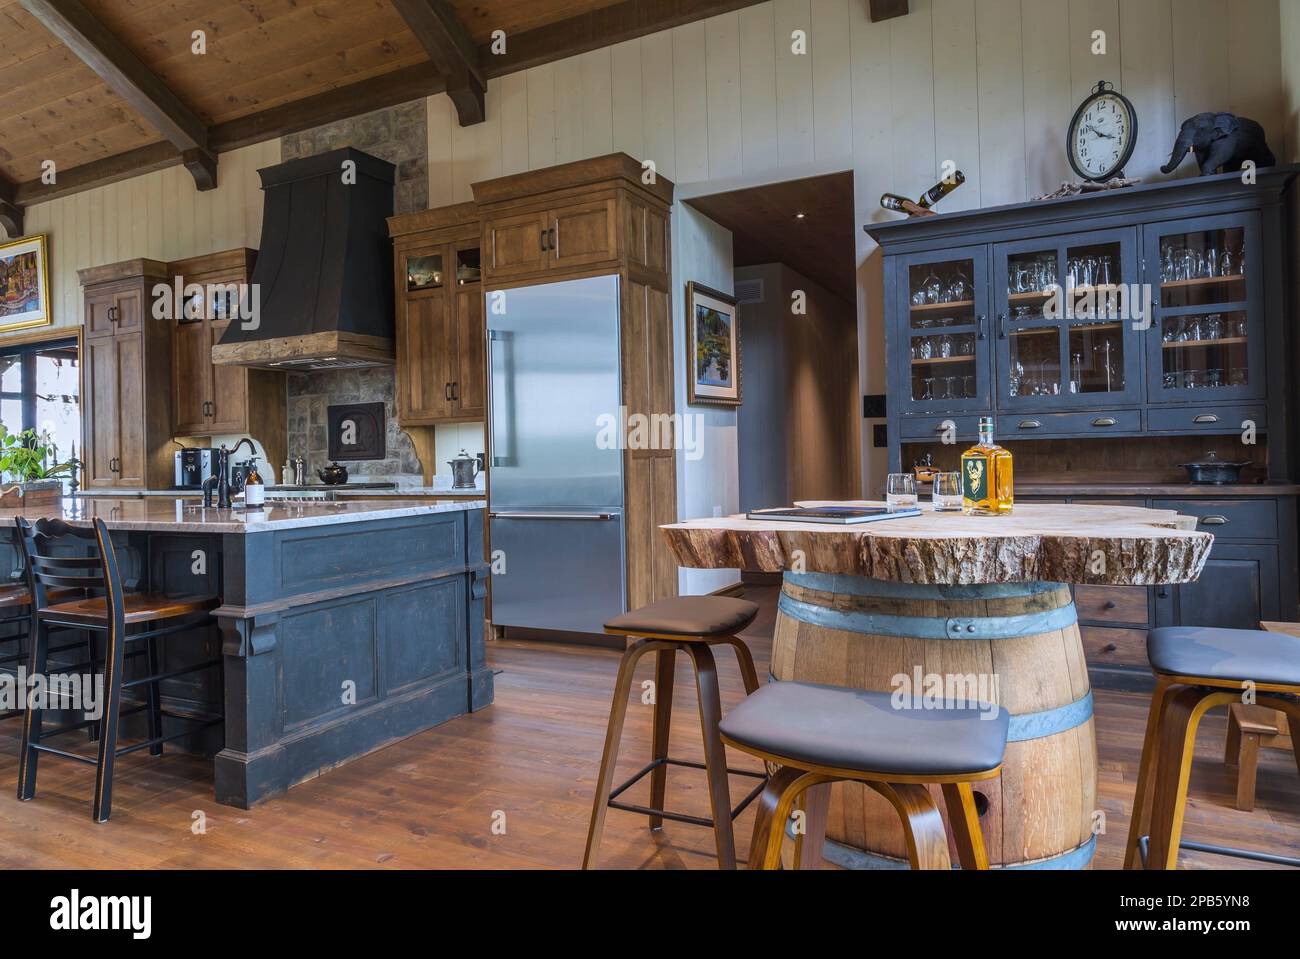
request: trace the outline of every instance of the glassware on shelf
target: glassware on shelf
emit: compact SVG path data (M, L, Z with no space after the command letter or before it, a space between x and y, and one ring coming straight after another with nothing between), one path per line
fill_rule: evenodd
M926 293L924 288L918 288L911 293L911 304L914 306L922 306L926 304Z
M1161 282L1173 282L1177 277L1179 251L1171 244L1162 244L1161 275Z
M963 377L963 396L966 398L974 398L976 395L976 377L973 375L967 375Z
M1237 260L1231 250L1225 249L1221 255L1219 261L1219 275L1223 277L1230 277L1236 275L1237 267Z
M953 355L953 338L951 334L944 334L939 339L939 356L943 358L951 358Z
M1178 374L1174 372L1164 372L1162 379L1162 385L1164 389L1173 389L1177 388L1178 382Z
M1230 369L1228 376L1228 385L1233 386L1243 386L1248 385L1248 373L1246 367L1234 367Z
M1203 330L1205 339L1210 340L1220 340L1223 336L1223 324L1221 314L1215 313L1207 316L1204 321Z
M1217 368L1213 368L1205 370L1205 385L1209 388L1218 388L1224 386L1224 370Z
M942 282L932 268L922 282L922 286L925 293L925 302L928 304L936 304L942 302L943 288Z
M1071 369L1068 390L1070 394L1077 394L1081 392L1083 376L1082 355L1078 353L1071 354Z
M964 302L972 299L973 288L969 280L959 265L947 289L949 302Z
M1220 252L1215 244L1212 241L1207 247L1204 254L1202 276L1210 278L1220 275Z
M974 356L976 340L974 334L963 334L958 338L957 347L959 355L967 357Z
M922 381L923 386L921 399L924 401L930 401L934 399L934 377L924 377Z

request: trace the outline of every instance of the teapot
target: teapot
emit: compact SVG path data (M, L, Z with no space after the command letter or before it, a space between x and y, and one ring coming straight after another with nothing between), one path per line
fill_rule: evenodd
M346 483L348 478L348 472L346 467L336 463L332 463L327 466L317 470L317 474L323 484L330 485L338 485Z
M478 466L478 460L469 454L467 450L462 449L456 457L447 464L452 467L453 475L453 489L457 490L476 489L475 481L480 470Z

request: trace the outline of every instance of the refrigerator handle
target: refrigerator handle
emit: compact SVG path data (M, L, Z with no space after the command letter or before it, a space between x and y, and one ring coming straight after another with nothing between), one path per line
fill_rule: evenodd
M489 519L543 520L590 521L607 521L614 518L614 514L608 513L538 513L516 512L489 512Z
M513 445L513 431L510 427L513 420L513 393L507 364L508 358L502 355L508 347L508 331L488 329L487 334L487 344L489 383L491 465L504 467L515 466L515 453Z

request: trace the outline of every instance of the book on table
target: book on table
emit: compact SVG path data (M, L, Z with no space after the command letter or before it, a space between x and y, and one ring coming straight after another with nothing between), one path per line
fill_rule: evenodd
M876 521L913 517L921 515L921 510L913 506L891 510L885 507L836 506L821 506L817 507L796 507L753 510L746 513L747 519L765 521L790 521L842 525L853 525Z

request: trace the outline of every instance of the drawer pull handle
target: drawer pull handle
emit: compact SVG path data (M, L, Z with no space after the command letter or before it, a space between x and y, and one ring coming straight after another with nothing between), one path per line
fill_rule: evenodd
M1094 427L1109 427L1117 425L1117 419L1110 417L1098 417L1091 422Z
M1210 515L1203 517L1200 521L1202 525L1226 525L1229 521L1225 516L1219 515Z
M1104 652L1109 653L1113 653L1117 651L1117 645L1112 642L1107 644L1104 648Z
M1108 610L1112 610L1116 608L1116 602L1113 600L1107 600L1104 605L1104 609Z
M1216 414L1208 413L1196 415L1193 419L1193 423L1200 424L1214 424L1219 422L1219 418Z
M1036 429L1042 427L1042 422L1035 420L1023 420L1017 425L1021 429Z

